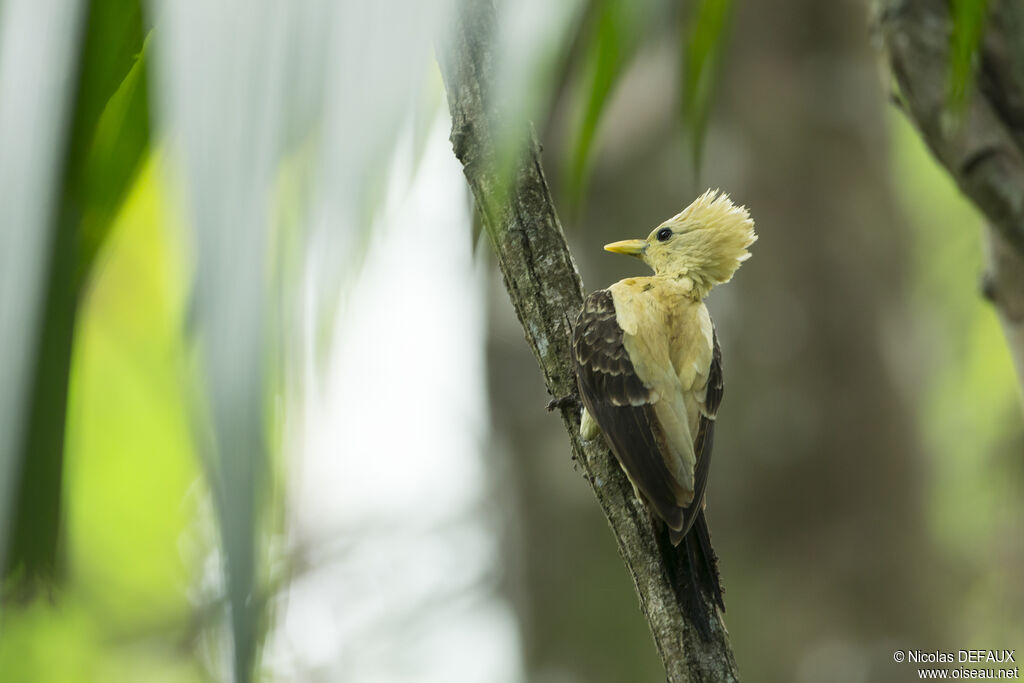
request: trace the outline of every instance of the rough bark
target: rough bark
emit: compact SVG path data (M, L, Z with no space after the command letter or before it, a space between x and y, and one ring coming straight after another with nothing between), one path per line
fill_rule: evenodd
M552 396L575 396L576 390L570 351L571 322L583 301L583 286L564 237L541 166L539 146L527 121L504 121L489 92L493 71L492 38L495 26L493 0L473 0L463 3L448 42L437 50L452 119L451 142L464 171L503 276L508 293ZM636 496L607 446L598 441L584 442L579 436L580 403L569 402L559 410L569 436L572 455L591 486L612 530L627 569L635 584L639 600L670 681L738 681L737 668L722 617L709 600L705 606L711 634L703 639L698 626L685 615L660 555L656 525ZM509 131L517 131L514 163L505 163Z
M878 6L878 29L888 53L891 68L899 87L900 103L933 153L987 219L988 266L983 281L983 292L997 308L1017 370L1020 383L1024 388L1024 7L1007 0L993 2L978 60L977 84L962 112L952 110L948 93L951 22L947 0L882 0Z

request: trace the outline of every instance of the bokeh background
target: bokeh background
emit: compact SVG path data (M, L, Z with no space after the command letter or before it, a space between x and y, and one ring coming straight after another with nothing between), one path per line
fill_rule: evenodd
M433 58L459 6L438 2L272 2L3 0L0 4L0 476L0 534L5 570L0 617L0 681L463 681L563 683L661 680L664 674L607 525L570 459L568 445L484 240L475 239L472 204L450 145L443 86ZM505 108L535 122L556 203L588 291L639 271L639 264L601 251L604 242L644 235L707 187L721 187L751 210L760 236L749 262L708 300L722 342L726 384L707 508L726 588L726 620L741 671L749 681L906 681L894 649L1024 648L1024 429L1019 388L997 317L979 293L982 221L899 114L863 2L542 2L498 3L497 88Z

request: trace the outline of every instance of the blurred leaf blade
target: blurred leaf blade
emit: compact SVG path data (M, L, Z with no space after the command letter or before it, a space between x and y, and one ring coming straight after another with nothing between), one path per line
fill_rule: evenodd
M57 199L55 188L61 176L61 156L68 115L75 98L63 85L74 80L84 4L77 2L11 0L0 5L0 150L0 204L4 209L0 225L0 360L0 563L9 567L10 521L15 516L24 451L33 373L43 315L52 223L55 219L52 207ZM27 79L25 64L33 66Z
M567 172L567 193L573 206L580 205L588 176L592 152L603 114L615 87L641 42L643 29L653 17L655 6L651 1L631 2L624 0L600 0L586 41L585 74L582 79L581 101L578 119L576 123Z
M981 45L988 13L988 0L951 0L950 5L952 20L952 30L950 35L949 98L951 108L955 111L960 111L966 105L968 93L972 87L975 57Z
M103 220L108 226L130 180L130 173L115 177L97 174L105 169L90 168L90 151L106 105L131 68L142 45L141 9L138 3L115 0L92 0L88 7L72 95L72 111L59 188L60 202L51 219L53 239L47 259L42 318L24 433L20 446L22 467L17 482L8 559L5 563L6 574L18 573L26 589L37 580L48 581L60 575L64 437L71 355L81 288L87 277L89 262L100 246L97 239L88 262L80 258L82 218L94 202L89 193L102 192L113 198ZM142 153L133 153L130 164L134 170ZM148 116L143 102L143 117ZM133 139L129 132L123 139Z
M96 257L106 240L117 212L134 183L150 147L148 49L145 45L119 86L110 98L98 122L81 176L83 207L80 230L81 248L79 255L77 283L84 284Z
M221 579L226 598L231 677L240 683L252 680L265 622L261 587L266 566L264 537L270 478L266 398L271 394L267 366L275 341L267 313L271 289L269 255L269 201L288 136L288 83L283 58L297 47L294 24L286 20L285 5L271 1L206 3L199 0L152 0L149 8L161 18L159 39L154 42L155 90L163 130L173 133L172 169L179 177L187 211L188 243L193 244L194 278L191 308L196 346L195 425L198 449L207 471L219 526ZM233 134L224 136L225 121Z
M682 124L687 135L694 178L698 177L702 162L703 145L721 63L727 40L734 5L733 0L700 0L694 4L689 20L689 28L684 33L681 98Z

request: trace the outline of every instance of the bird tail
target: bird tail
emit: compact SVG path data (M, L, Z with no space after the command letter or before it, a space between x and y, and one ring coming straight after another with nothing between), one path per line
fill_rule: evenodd
M662 538L662 552L665 563L669 569L673 585L679 604L706 639L710 637L710 621L714 612L707 604L708 599L724 613L725 609L717 556L711 544L710 533L704 511L700 510L692 526L683 539L674 538L673 531L666 526Z
M694 558L690 565L697 571L690 573L700 576L699 582L709 594L717 606L724 612L725 608L717 557L711 543L710 532L704 511L701 510L691 530L686 537L687 554Z

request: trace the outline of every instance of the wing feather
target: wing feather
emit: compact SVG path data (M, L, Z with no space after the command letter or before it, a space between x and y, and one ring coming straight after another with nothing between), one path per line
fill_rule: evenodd
M678 543L693 524L703 506L713 443L714 415L721 401L722 385L720 350L715 336L713 358L708 378L707 390L697 435L694 441L696 460L693 502L687 507L679 506L675 480L666 467L668 448L664 432L656 414L655 405L662 397L639 377L623 343L623 332L617 320L612 293L607 290L599 290L588 297L575 325L573 350L575 358L578 384L584 405L601 428L613 452L633 483L654 511L671 528L673 542Z
M623 333L617 322L612 295L608 290L601 290L588 297L575 326L573 349L576 361L578 386L585 406L601 428L617 458L631 480L659 516L675 528L682 523L682 509L678 506L662 453L666 448L664 435L656 417L653 405L660 397L639 378L623 344Z

